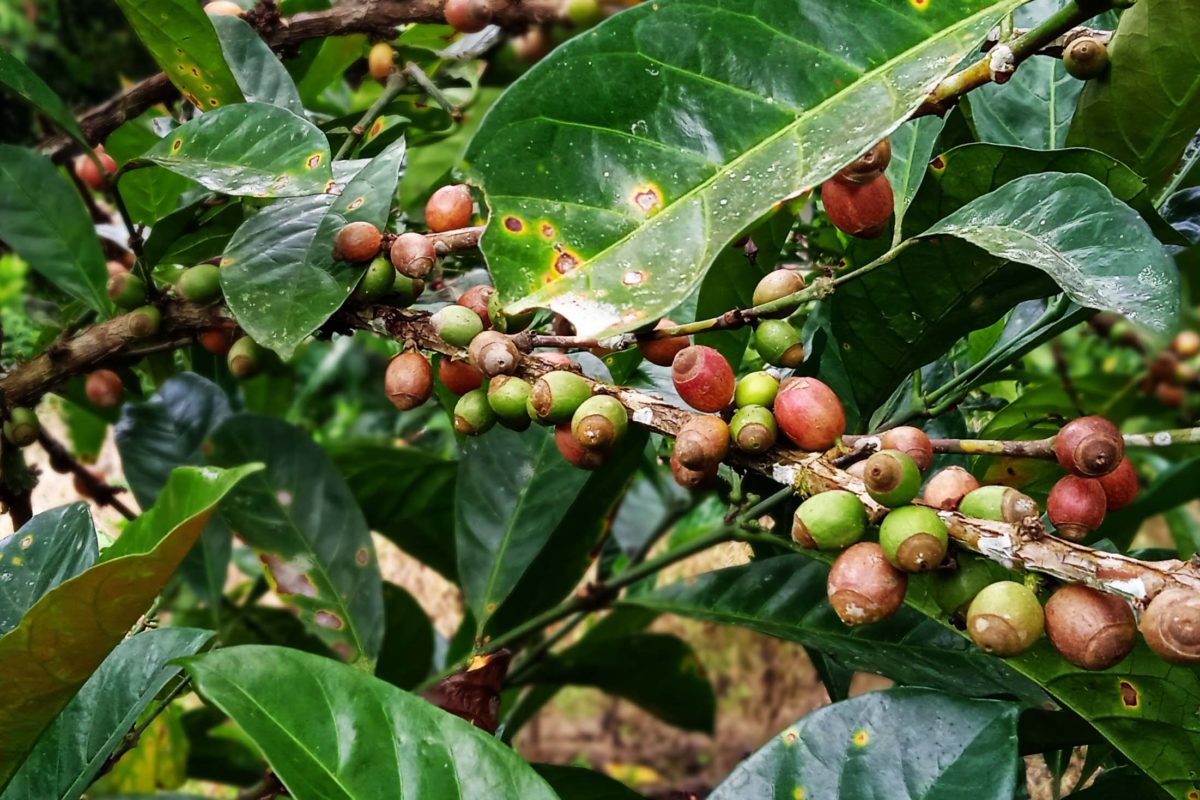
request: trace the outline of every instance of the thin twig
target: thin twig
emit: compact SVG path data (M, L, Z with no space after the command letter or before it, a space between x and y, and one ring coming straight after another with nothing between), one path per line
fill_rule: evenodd
M407 80L404 73L393 70L388 77L380 95L350 130L347 137L338 150L333 159L338 160L346 158L384 109L407 85Z
M99 504L110 506L128 520L134 520L139 516L116 496L121 490L108 484L99 478L76 460L67 448L43 429L39 434L38 442L48 455L51 466L59 472L70 473L84 490L84 495L93 499Z
M449 114L453 120L458 121L462 120L462 109L453 103L449 99L425 72L416 64L410 61L405 64L404 71L428 96L431 100Z

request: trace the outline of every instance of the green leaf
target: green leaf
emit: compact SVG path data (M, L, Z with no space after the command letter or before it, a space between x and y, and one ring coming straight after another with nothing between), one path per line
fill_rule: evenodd
M909 121L895 130L890 137L893 155L886 172L893 189L895 215L894 228L896 237L894 243L899 243L907 210L917 197L920 188L924 181L937 139L945 124L945 118L933 116L925 116Z
M336 661L281 648L242 646L187 659L184 665L202 696L230 716L263 751L271 767L293 796L371 800L387 797L510 797L525 800L558 800L555 794L519 756L494 738L417 697Z
M1110 67L1104 76L1087 82L1080 99L1067 140L1068 145L1090 147L1110 154L1146 178L1151 191L1156 194L1170 183L1172 173L1200 124L1200 51L1191 45L1200 35L1200 0L1142 0L1122 12L1113 40L1109 43Z
M305 113L299 93L291 77L278 58L257 31L239 17L231 16L211 16L210 20L216 30L224 55L246 101L266 103L283 108L304 119Z
M346 483L323 452L304 431L277 419L251 414L238 414L225 421L211 436L209 462L225 466L260 460L267 468L243 482L222 507L221 514L238 536L257 551L267 577L279 598L297 609L302 619L338 656L349 661L373 661L379 654L383 636L384 609L379 566L366 523Z
M6 785L37 739L147 608L193 545L219 500L237 483L260 467L252 465L230 470L183 468L177 470L156 504L128 526L116 543L103 552L95 565L46 593L28 612L17 627L0 638L0 673L6 677L0 684L0 788Z
M62 100L41 78L7 50L3 48L0 52L0 84L15 93L36 110L43 114L52 121L65 133L86 149L90 148L73 114Z
M290 197L314 195L329 191L332 185L331 158L326 139L318 128L287 110L263 103L238 103L206 113L174 129L133 163L153 163L196 181L206 188L228 195L262 197Z
M178 657L194 655L214 635L209 631L173 627L147 631L125 640L114 649L42 736L3 794L1 800L27 800L34 797L43 800L77 800L152 700L181 669L167 663Z
M1037 55L1023 63L1008 82L1002 85L988 83L972 91L969 100L973 120L981 141L1039 149L1056 149L1065 143L1075 107L1084 83L1068 75L1060 59Z
M338 231L350 221L367 221L383 229L405 160L405 144L402 139L365 165L346 185L340 195L321 203L322 198L308 198L271 207L241 227L231 240L222 257L221 282L226 301L243 328L259 343L277 351L284 359L290 358L297 346L332 315L344 303L365 271L365 265L334 260L332 243Z
M514 84L489 113L467 153L467 169L486 191L492 219L482 243L496 286L510 312L546 306L569 317L581 336L602 336L639 327L666 314L692 292L720 251L780 200L817 185L898 126L919 106L932 86L973 50L981 35L1019 4L1014 0L985 4L954 0L933 4L882 4L861 0L798 7L785 0L667 0L631 8L556 49Z
M821 708L780 733L734 770L710 796L710 800L754 800L837 797L854 798L885 797L891 800L947 800L969 796L978 800L1011 800L1018 787L1017 706L1008 703L966 699L927 690L896 689L876 692Z
M87 504L81 502L55 508L36 515L17 532L0 539L0 635L15 628L23 615L48 591L90 567L98 556L96 533Z
M116 0L137 35L166 75L185 97L204 112L217 107L241 102L243 98L225 60L211 21L199 4L186 0Z
M435 644L434 628L422 607L410 593L393 583L384 582L383 589L386 629L375 673L377 677L403 689L412 689L432 672Z
M600 772L581 767L546 764L532 764L533 768L551 787L561 800L645 800L642 796L618 781Z
M106 292L107 274L104 257L86 209L75 189L58 172L49 159L31 150L0 144L0 238L35 270L56 286L94 310L107 315L112 307Z

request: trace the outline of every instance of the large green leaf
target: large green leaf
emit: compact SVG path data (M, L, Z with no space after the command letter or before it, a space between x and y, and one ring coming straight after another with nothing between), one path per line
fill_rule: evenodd
M519 756L494 737L414 696L338 662L282 648L242 646L187 659L184 665L202 696L230 716L261 749L276 774L294 797L363 800L390 798L494 797L527 800L558 800L555 794Z
M43 512L35 516L18 531L0 540L0 634L7 633L19 623L22 616L48 591L91 566L98 556L96 532L86 503L74 503Z
M895 689L866 695L821 708L778 734L738 767L710 795L711 800L795 800L799 798L887 798L891 800L957 800L966 796L979 800L1012 800L1020 778L1017 744L1018 707L1010 703L966 699L927 690Z
M104 257L90 219L81 199L75 190L57 171L49 159L31 150L0 144L0 238L36 271L65 292L97 311L107 313L112 307L106 293L107 274Z
M263 103L237 103L202 115L176 128L143 154L137 161L153 163L196 181L208 189L228 195L263 197L290 197L320 194L332 188L331 157L326 139L318 128L287 110Z
M89 147L73 114L59 96L36 74L4 48L0 53L0 84L15 93L33 107L52 121L69 136L84 147Z
M893 188L895 222L894 220L895 242L899 241L908 209L915 200L925 180L934 147L945 124L945 119L937 116L923 116L910 121L896 129L890 138L893 154L886 173Z
M222 256L221 284L228 304L242 326L256 341L289 359L297 346L343 304L365 271L365 266L333 259L333 241L338 231L350 221L366 221L383 228L405 161L405 143L401 139L363 167L329 203L321 203L317 197L274 206L238 229Z
M532 764L533 768L554 790L561 800L645 800L642 796L618 781L602 773L582 767L566 766L546 764Z
M1200 36L1200 0L1142 0L1122 13L1114 37L1109 46L1110 68L1103 77L1088 81L1079 101L1067 141L1069 145L1091 147L1110 154L1147 178L1151 191L1157 193L1167 186L1182 154L1200 126L1200 51L1193 44Z
M983 33L1019 3L1007 0L982 5L964 0L909 4L851 0L798 5L784 0L664 0L635 6L559 48L514 84L490 111L467 153L468 171L486 190L492 220L482 244L497 287L510 312L543 305L567 316L584 337L629 330L661 317L690 294L721 250L780 200L816 185L895 128L917 108L933 85L971 51Z
M115 648L41 737L0 799L5 800L77 800L131 728L141 713L181 668L168 664L172 659L195 654L213 635L209 631L175 627L147 631L126 640Z
M183 468L176 470L156 505L130 524L95 565L46 593L29 611L18 626L0 639L0 673L6 677L0 684L0 788L6 784L43 731L145 611L194 543L218 502L234 485L260 467L252 465L230 470Z
M243 98L224 58L211 21L198 4L187 0L116 0L137 35L166 75L189 101L203 112L217 107L241 102Z
M1002 85L987 83L971 93L970 102L972 117L981 141L1041 149L1053 149L1063 146L1076 104L1084 82L1068 75L1060 59L1038 56L1022 64L1010 81Z
M297 89L286 69L257 31L239 17L231 16L212 16L211 21L215 28L229 66L246 101L266 103L283 108L303 118L305 114L303 105Z
M208 456L211 464L230 465L261 461L267 468L243 482L222 507L220 512L239 537L255 549L276 594L299 612L302 620L339 656L349 661L373 661L379 653L383 635L384 610L379 566L365 521L347 485L319 446L304 431L275 418L241 413L229 418L212 434Z
M377 677L403 689L412 689L431 673L434 664L435 634L430 620L417 600L409 592L395 584L385 581L383 588L386 624L386 629L375 673Z

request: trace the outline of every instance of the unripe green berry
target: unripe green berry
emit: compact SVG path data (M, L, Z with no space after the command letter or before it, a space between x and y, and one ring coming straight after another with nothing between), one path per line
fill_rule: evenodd
M591 396L591 387L587 380L574 372L562 371L552 371L540 377L533 385L529 405L534 419L545 424L554 424L570 421L582 403Z
M774 417L770 410L760 405L747 405L738 409L733 416L729 425L735 446L742 451L755 454L764 452L774 445L778 434L778 428Z
M237 378L241 380L252 378L260 373L267 358L267 351L248 336L244 336L233 343L227 356L227 363L231 373Z
M501 375L492 379L487 388L488 403L502 424L515 430L524 430L532 423L526 408L533 388L527 381L513 376Z
M469 392L460 397L454 408L454 427L457 432L464 435L479 435L493 427L497 419L496 415L489 404L486 392L481 388Z
M754 331L754 347L766 362L776 366L792 368L802 363L804 359L804 350L799 331L783 320L763 320Z
M449 344L458 347L466 347L477 335L483 331L484 326L477 314L470 309L459 305L447 305L436 312L431 318L432 325L440 337Z
M162 318L159 309L150 305L145 305L130 312L128 323L130 333L139 338L146 338L157 334L160 329Z
M566 0L566 17L576 29L584 29L592 27L602 20L603 13L597 0Z
M1084 36L1074 39L1064 49L1062 58L1064 66L1068 74L1077 79L1082 80L1092 79L1100 76L1107 70L1109 63L1109 54L1106 46L1102 43L1093 38Z
M3 425L3 432L8 441L18 447L26 447L37 441L41 430L39 421L35 413L30 408L18 407L12 409L8 418Z
M896 508L912 502L919 492L921 484L921 474L916 462L908 454L895 450L882 450L869 457L865 463L863 478L864 484L871 497L880 504L890 508Z
M1044 612L1034 592L1023 584L1010 581L1000 581L983 588L971 602L967 614L967 630L973 641L986 652L1003 657L1014 656L1031 647L1041 636L1044 630Z
M735 404L740 407L755 405L770 408L773 404L779 388L779 380L765 370L746 374L737 384L735 391Z
M424 281L419 278L412 278L397 271L392 288L394 302L400 307L407 307L413 304L422 293L424 289Z
M107 290L109 297L118 308L129 310L137 307L145 303L146 293L146 286L143 280L137 275L131 272L122 272L113 275L108 279Z
M572 418L572 434L581 445L592 450L602 450L610 448L624 436L628 426L628 415L626 409L616 398L606 395L594 395L585 400L575 412Z
M990 559L981 557L959 549L956 556L957 565L955 569L939 569L930 573L928 585L932 598L947 615L964 619L968 605L983 588L993 583L1008 578L1008 573L1004 568Z
M831 490L814 495L803 502L795 511L791 533L793 540L805 547L812 549L833 550L845 548L861 539L866 529L868 518L866 510L861 500L853 493L841 490Z
M176 283L176 290L180 297L187 301L199 304L204 304L212 302L220 298L222 292L220 284L220 268L210 264L202 264L184 270Z
M964 515L983 519L1015 523L1025 518L1039 515L1037 503L1026 495L1010 487L999 485L990 485L981 487L970 492L962 499L958 510Z
M932 569L942 562L948 549L948 529L936 512L929 508L921 506L905 506L891 510L880 526L880 544L888 561L894 566L907 572L924 572Z
M394 289L397 274L395 268L387 258L377 257L371 261L359 283L353 293L354 299L361 303L369 303L381 299Z

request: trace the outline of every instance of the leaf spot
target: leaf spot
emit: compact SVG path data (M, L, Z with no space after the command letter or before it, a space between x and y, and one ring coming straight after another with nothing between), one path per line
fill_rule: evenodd
M176 138L172 143L171 148L172 152L179 152L183 144L183 140L180 138Z
M26 535L20 540L19 545L22 549L28 549L32 545L33 541L33 535Z
M289 491L281 489L276 494L276 500L281 506L288 507L292 504L293 496Z
M540 232L543 237L547 239L552 239L555 234L555 228L549 222L542 222L540 226Z
M794 746L799 739L798 729L794 728L785 729L780 735L780 738L786 746Z
M311 580L305 572L307 565L286 562L279 555L263 553L259 557L264 567L267 578L273 589L278 595L299 595L307 597L316 597L318 592Z
M646 214L657 213L663 206L663 198L661 190L654 183L648 183L639 186L635 186L630 196L630 201L634 208Z
M805 800L806 796L805 788L799 786L794 789L792 794L793 800Z
M349 211L353 211L361 207L365 202L365 197L361 196L356 198L348 204L347 209Z
M517 217L511 215L504 217L504 228L508 231L514 233L521 233L524 229L524 223Z
M13 555L10 560L10 561L13 566L20 566L23 562L22 557Z
M341 617L334 613L326 610L316 611L315 618L316 623L320 626L334 630L339 630L344 627L344 623Z
M866 746L869 742L870 738L868 731L865 729L860 729L855 732L852 738L854 745L861 748Z
M931 160L929 167L935 173L940 173L944 171L946 165L943 156L939 155Z
M579 265L581 260L577 254L560 244L556 244L554 248L557 254L553 263L554 269L560 274L564 275L576 269Z
M645 273L633 270L631 270L624 273L622 280L623 284L629 286L640 285L646 278Z
M356 562L359 566L367 566L370 560L368 551L365 547L357 550L355 558Z
M322 163L323 157L323 153L316 153L309 156L305 163L307 168L311 170L317 168Z
M350 645L344 641L339 641L332 644L331 647L335 654L344 661L348 662L353 659L354 653Z
M210 98L209 100L209 104L211 107L215 107L219 106L219 102L217 98Z
M1140 704L1140 699L1138 689L1130 682L1122 679L1119 683L1122 701L1127 708L1137 708Z
M372 125L367 134L368 139L372 139L379 135L383 131L385 124L384 118L379 117Z
M910 4L919 11L925 11L929 6L930 0L910 0Z

